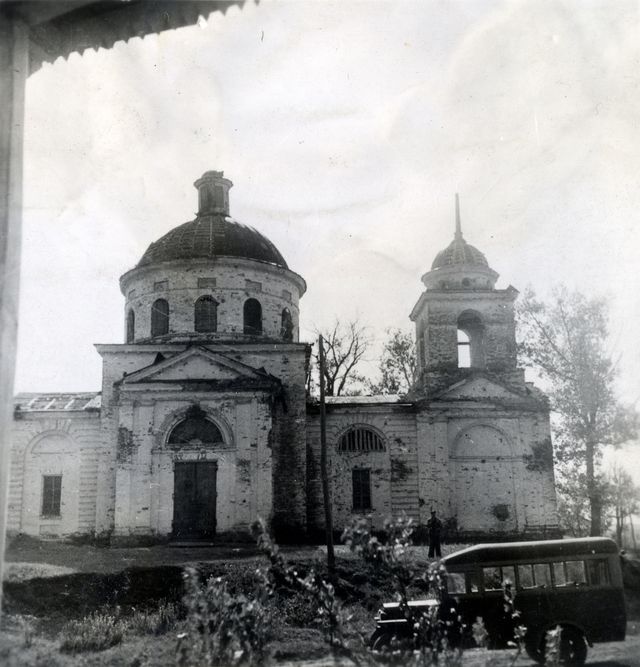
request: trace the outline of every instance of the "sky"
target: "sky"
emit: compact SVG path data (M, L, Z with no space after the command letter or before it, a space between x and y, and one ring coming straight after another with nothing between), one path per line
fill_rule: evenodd
M223 170L232 181L231 215L265 233L309 286L301 302L301 337L311 341L313 329L359 317L377 343L368 360L371 368L387 327L413 330L408 316L422 289L420 278L454 235L454 193L460 193L463 230L466 240L483 251L501 277L498 286L532 287L543 297L558 283L611 300L612 349L623 358L617 390L625 402L640 400L640 277L640 228L636 223L640 194L640 12L638 2L277 2L265 0L210 17L196 26L141 38L46 65L28 79L25 127L24 228L16 391L87 391L100 389L101 364L93 343L124 342L124 304L117 278L134 266L150 243L195 215L197 194L192 184L205 170Z

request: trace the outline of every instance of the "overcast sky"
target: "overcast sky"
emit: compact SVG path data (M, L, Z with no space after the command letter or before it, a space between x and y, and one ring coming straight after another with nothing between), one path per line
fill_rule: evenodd
M203 25L146 37L42 67L27 83L23 259L17 391L99 390L101 362L93 343L123 342L123 299L118 286L118 276L134 266L149 244L174 227L193 218L197 206L193 182L206 170L217 169L233 180L231 215L263 231L279 248L292 269L304 276L310 288L301 303L304 338L313 328L358 315L380 341L390 325L412 330L408 315L421 291L420 277L453 235L454 192L460 192L464 238L484 252L501 277L497 286L533 287L543 295L557 282L611 298L615 350L624 354L620 391L625 400L638 400L640 369L640 229L636 223L640 196L640 12L637 3L483 2L289 3L266 1L214 15Z

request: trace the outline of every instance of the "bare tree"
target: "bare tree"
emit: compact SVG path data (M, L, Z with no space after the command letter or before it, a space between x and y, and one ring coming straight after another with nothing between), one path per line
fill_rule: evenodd
M635 411L622 405L616 397L614 386L616 368L608 352L608 315L607 302L558 287L549 303L538 301L532 291L528 290L520 304L518 311L521 339L519 350L524 363L535 368L549 383L549 394L553 408L558 417L554 430L557 458L560 464L575 464L585 476L585 484L589 505L591 535L600 535L602 531L605 485L596 468L604 445L616 446L632 438L636 432L637 417Z
M317 331L317 335L323 335L326 355L325 366L326 396L338 396L357 392L357 384L365 381L364 376L358 372L358 366L365 356L371 345L371 340L366 329L357 319L344 324L340 323L336 320L332 328Z

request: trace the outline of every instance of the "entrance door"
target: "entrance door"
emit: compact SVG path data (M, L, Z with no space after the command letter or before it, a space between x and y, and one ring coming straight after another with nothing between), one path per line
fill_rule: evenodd
M199 461L201 462L176 462L174 470L174 505L173 534L174 538L193 540L210 538L215 535L216 525L216 488L217 462Z

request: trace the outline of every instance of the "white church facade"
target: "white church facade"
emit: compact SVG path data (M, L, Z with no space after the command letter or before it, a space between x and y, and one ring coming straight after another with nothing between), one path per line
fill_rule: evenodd
M16 397L8 521L8 531L48 538L87 534L115 539L188 540L232 539L245 534L258 515L269 520L279 538L295 540L318 533L323 528L318 405L305 394L311 346L298 340L299 306L307 285L265 236L229 216L230 181L220 172L207 172L195 184L199 194L198 215L152 243L136 266L119 279L125 302L125 343L95 345L103 360L102 391L88 394L21 394ZM378 528L386 517L405 513L425 525L432 507L458 537L491 536L498 539L555 534L557 528L548 403L517 368L514 312L515 288L495 289L497 277L482 253L463 240L458 213L455 237L422 278L425 288L410 316L416 326L418 378L409 395L328 398L327 433L335 528L343 528L354 515L367 514Z

